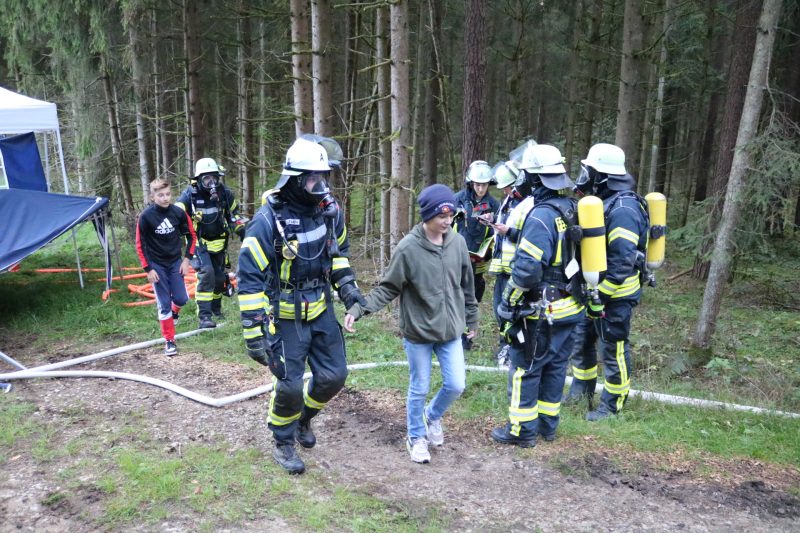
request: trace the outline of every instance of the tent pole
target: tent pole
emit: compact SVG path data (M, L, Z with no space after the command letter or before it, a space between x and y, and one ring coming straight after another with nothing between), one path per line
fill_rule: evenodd
M60 127L55 128L57 146L64 187L64 193L69 195L69 187L61 139L60 132ZM72 232L73 242L75 249L78 274L80 285L83 290L84 284L82 273L75 229L73 227Z

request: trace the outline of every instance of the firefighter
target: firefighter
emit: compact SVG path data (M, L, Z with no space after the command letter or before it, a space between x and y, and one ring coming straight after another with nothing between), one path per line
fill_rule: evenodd
M197 283L195 297L197 303L200 328L216 328L216 321L224 318L222 311L222 297L228 283L226 268L230 266L227 254L228 239L231 233L236 233L239 238L243 240L247 219L239 214L238 205L231 190L222 183L223 170L213 158L200 158L195 165L194 180L181 194L175 204L183 209L193 221L198 240L196 255L192 262L192 266L197 272Z
M498 324L502 326L503 320L496 314L496 310L500 303L504 289L510 276L510 262L516 249L513 244L509 246L505 244L509 228L508 222L511 212L521 201L522 197L514 188L518 173L518 169L515 162L511 161L497 163L492 170L496 187L504 193L504 197L496 214L492 228L495 232L492 257L488 270L489 274L494 275L495 279L493 294L493 307ZM509 367L509 345L505 340L505 336L500 334L499 348L495 356L499 367Z
M607 270L598 287L598 300L589 306L586 319L576 328L574 350L571 356L573 380L565 401L576 404L583 398L588 399L590 412L585 416L588 421L597 421L618 413L622 409L630 389L631 360L629 337L632 310L640 302L641 292L640 274L644 266L649 221L645 203L635 192L636 180L625 170L625 156L623 150L615 145L600 143L591 147L586 159L582 160L582 171L576 182L576 193L580 195L592 194L603 200L607 254ZM605 381L599 406L591 411L597 376L597 348L598 340Z
M287 152L282 176L250 224L239 255L238 298L248 356L272 370L274 387L269 404L268 423L276 445L273 455L278 464L292 474L304 473L305 465L295 450L295 441L305 448L313 448L316 441L310 421L343 387L347 374L344 340L332 304L332 289L337 290L340 298L347 308L364 302L348 259L349 243L343 215L329 190L327 180L331 171L326 150L321 144L305 139L297 139ZM304 386L302 381L307 360L313 376Z
M539 435L547 441L554 440L559 419L560 407L574 327L584 316L575 248L569 229L575 224L575 201L562 195L573 185L562 163L563 159L558 149L549 145L532 145L524 152L520 165L520 181L531 187L534 206L524 221L511 268L511 275L496 313L504 320L510 343L509 396L508 423L492 431L491 436L497 442L528 447L534 446Z
M494 231L491 225L495 214L499 208L499 202L489 194L489 186L493 180L492 169L487 162L478 160L471 163L466 173L464 189L456 193L456 213L453 224L455 231L463 236L467 243L473 271L475 299L480 302L485 291L485 285L484 274L488 269L494 235ZM467 338L466 333L461 337L464 350L471 350L472 340Z

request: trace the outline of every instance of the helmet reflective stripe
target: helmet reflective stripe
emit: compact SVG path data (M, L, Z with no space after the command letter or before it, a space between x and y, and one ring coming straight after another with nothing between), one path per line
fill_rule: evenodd
M203 174L210 173L220 173L220 169L216 162L213 158L201 158L196 162L195 166L195 170L194 177L197 177Z
M284 167L283 174L291 176L299 175L303 173L316 171L327 172L331 170L328 161L327 153L324 147L317 143L299 137L292 145L287 152Z
M487 161L477 160L470 164L465 177L466 182L481 183L489 183L492 179L493 175L492 170Z
M603 143L599 143L592 146L589 151L587 158L581 161L585 165L589 166L601 173L616 175L624 175L627 173L625 167L625 155L623 150L619 147L611 144Z
M559 150L555 146L549 145L540 145L528 145L522 155L522 159L519 168L530 173L539 174L560 174L566 172L563 162L563 158Z

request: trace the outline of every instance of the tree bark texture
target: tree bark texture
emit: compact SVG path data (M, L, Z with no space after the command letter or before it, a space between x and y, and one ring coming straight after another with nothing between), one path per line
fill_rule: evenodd
M711 260L711 265L695 332L692 343L697 348L706 349L710 346L720 308L725 285L730 273L734 249L734 234L742 208L742 193L746 184L746 173L751 160L751 155L747 146L756 135L773 45L783 0L764 0L760 18L758 23L757 34L748 82L731 165L731 170L727 185L724 205Z
M408 222L410 166L410 146L411 142L410 125L409 48L408 0L397 0L390 6L391 68L391 126L392 132L391 151L392 155L391 178L391 243L392 249L409 230Z
M384 6L376 8L376 61L377 65L375 75L378 88L378 128L379 132L378 149L380 185L380 263L382 272L388 265L391 254L391 215L392 207L390 174L392 169L391 122L391 95L390 68L387 62L390 56L389 21L389 8Z
M626 157L626 169L630 174L638 175L640 170L638 166L638 144L640 136L640 119L643 108L642 63L640 56L643 46L643 31L644 21L641 13L642 5L639 0L625 0L622 54L620 69L620 79L617 104L617 121L615 137L615 144L624 150Z
M126 214L130 215L134 213L135 209L126 168L120 130L117 107L110 75L106 66L105 56L101 61L102 80L109 126L112 151L115 160L114 171L117 178L119 191L122 196L123 208Z
M693 276L698 279L704 279L708 276L710 264L707 257L716 239L717 225L722 211L725 198L725 192L734 154L738 131L756 39L753 23L758 20L761 4L761 0L743 0L737 15L734 30L736 36L732 41L734 49L728 74L724 112L719 131L719 140L714 174L708 195L715 198L711 211L705 238L700 252L696 258L693 270Z
M486 22L487 0L468 0L465 27L469 30L464 32L465 42L465 58L463 94L462 165L461 164L462 177L472 161L486 159L485 151L486 147L485 102L486 84L486 61L487 31Z
M311 47L309 37L309 9L308 0L291 0L292 71L295 122L295 130L296 136L306 133L313 133L314 124L313 119L314 112L312 91L311 70Z
M199 17L196 0L184 0L183 19L183 32L186 72L187 102L188 106L186 110L191 158L189 172L193 172L192 163L203 157L205 152L205 141L203 104L200 95L200 71L202 58L201 54Z
M332 57L331 52L331 33L332 17L330 0L311 0L312 42L312 67L314 122L315 133L326 136L334 135L333 118L331 66Z

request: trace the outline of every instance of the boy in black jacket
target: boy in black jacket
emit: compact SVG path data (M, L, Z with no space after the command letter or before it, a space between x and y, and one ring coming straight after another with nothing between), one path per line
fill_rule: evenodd
M178 315L180 308L189 300L183 278L189 271L189 260L195 253L196 237L191 221L186 212L171 203L171 191L169 183L162 179L157 179L150 183L150 199L154 202L139 215L136 230L136 243L137 253L148 280L153 286L157 301L158 313L162 334L165 340L165 355L172 356L177 354L174 320ZM182 236L186 238L186 251L181 260Z

